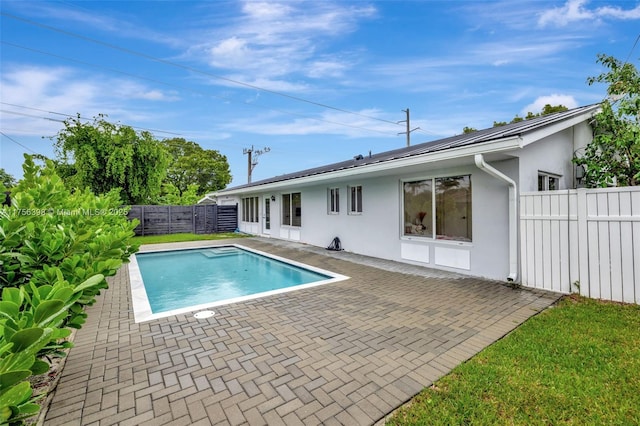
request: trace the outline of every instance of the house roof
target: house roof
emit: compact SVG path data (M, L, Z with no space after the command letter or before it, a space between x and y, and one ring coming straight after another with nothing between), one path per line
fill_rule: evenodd
M443 151L489 143L502 140L523 137L546 127L594 112L599 108L599 104L593 104L573 109L502 126L489 128L471 133L458 135L434 141L427 142L380 153L363 156L356 156L351 159L318 167L276 176L247 184L237 186L219 191L218 195L261 186L296 179L324 174L371 165Z

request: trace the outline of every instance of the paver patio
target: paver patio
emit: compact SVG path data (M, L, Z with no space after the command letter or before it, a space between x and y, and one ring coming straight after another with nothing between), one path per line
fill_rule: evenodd
M352 277L345 281L214 308L216 316L197 320L191 313L135 324L126 267L122 268L89 311L88 321L77 334L46 417L44 425L241 425L301 425L324 424L367 425L383 422L385 416L431 383L557 300L558 294L516 289L498 283L340 252L331 252L303 245L256 238L175 244L192 247L233 242Z

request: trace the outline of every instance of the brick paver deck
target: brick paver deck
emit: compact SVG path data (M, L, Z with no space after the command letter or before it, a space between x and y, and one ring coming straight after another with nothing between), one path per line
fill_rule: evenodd
M90 309L87 324L77 333L44 425L231 425L302 425L323 424L370 425L381 421L385 416L431 383L557 300L557 294L514 289L497 283L341 253L327 252L301 245L253 238L234 242L349 276L350 280L215 308L216 316L197 320L191 313L135 324L126 267L110 280L110 287ZM209 244L203 241L189 246ZM394 268L379 269L386 264Z

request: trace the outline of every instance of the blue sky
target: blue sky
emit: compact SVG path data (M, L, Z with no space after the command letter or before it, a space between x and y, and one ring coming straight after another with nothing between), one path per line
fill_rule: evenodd
M242 150L269 148L253 172L253 182L264 178L405 146L404 123L406 108L411 110L412 145L461 133L465 126L481 129L529 112L539 112L545 103L575 107L602 101L606 86L587 86L586 79L604 70L595 60L599 52L638 64L640 53L640 2L636 1L297 1L23 1L1 1L0 88L0 167L20 178L23 151L54 156L51 137L57 134L66 115L80 114L86 120L103 113L112 121L152 131L158 139L181 137L227 155L235 185L247 183L247 157Z

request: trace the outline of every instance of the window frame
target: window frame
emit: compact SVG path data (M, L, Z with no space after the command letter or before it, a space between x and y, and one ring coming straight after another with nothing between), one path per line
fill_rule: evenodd
M302 226L301 221L302 197L301 192L293 192L291 193L285 193L281 195L282 205L282 217L281 226L287 226L294 227L298 228ZM298 198L298 205L294 204L294 198Z
M253 223L259 223L259 196L253 196L251 197L244 197L241 199L242 203L242 222Z
M339 214L340 210L340 204L339 187L332 187L327 189L327 213L330 215L335 215Z
M347 212L350 215L363 215L363 185L349 185L347 188L347 205L348 203ZM355 189L355 199L353 192Z
M472 174L468 173L466 174L444 175L439 176L421 177L400 180L400 189L401 193L400 208L401 225L400 230L401 238L406 239L413 239L418 238L432 241L445 242L449 241L458 244L473 244L473 216L472 209L473 205ZM439 230L444 226L446 219L439 215L444 213L441 207L443 200L440 198L437 183L439 181L454 178L467 178L469 195L466 204L467 214L462 218L466 221L468 237L457 236L453 237L439 234ZM407 216L407 203L406 198L407 184L420 185L422 182L430 193L430 205L425 206L425 211L414 212L416 217ZM425 224L424 218L429 218L428 223ZM426 234L421 232L427 230ZM408 232L408 230L413 231L417 232Z
M539 170L538 173L538 191L542 192L543 191L556 191L560 189L560 178L563 176L558 174L543 171Z

